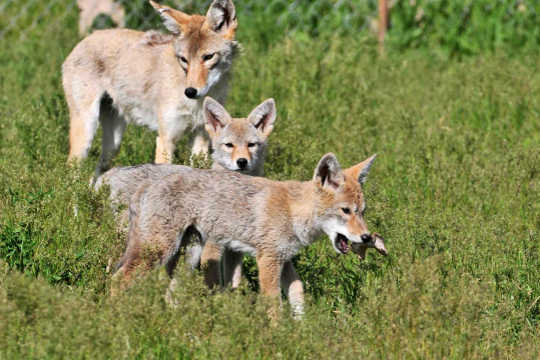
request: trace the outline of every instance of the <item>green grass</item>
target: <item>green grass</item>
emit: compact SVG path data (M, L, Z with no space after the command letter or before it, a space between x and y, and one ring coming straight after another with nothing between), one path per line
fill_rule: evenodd
M244 115L267 97L275 97L279 115L271 140L265 174L272 179L309 179L322 153L335 152L344 167L358 162L375 152L379 154L365 189L370 229L384 235L390 255L385 259L371 252L364 263L351 256L337 257L326 238L300 253L295 262L307 289L307 313L304 322L295 322L285 313L277 327L269 326L264 303L247 283L240 291L209 294L200 275L179 270L178 308L166 307L162 297L167 282L159 269L113 300L108 293L110 278L106 266L120 257L126 237L118 233L104 193L94 194L87 186L101 146L97 135L89 159L77 171L66 167L68 116L61 86L60 64L77 41L74 19L67 19L68 26L45 36L32 35L24 42L1 40L0 67L0 336L0 358L452 358L480 358L537 359L540 355L540 86L537 51L512 57L503 51L445 62L425 51L391 52L381 60L370 43L356 38L286 39L264 51L244 41L245 52L238 60L227 108L233 115ZM130 126L114 165L129 165L153 160L155 133ZM176 163L185 163L189 155L188 141L180 142ZM246 269L253 284L253 261L246 261Z

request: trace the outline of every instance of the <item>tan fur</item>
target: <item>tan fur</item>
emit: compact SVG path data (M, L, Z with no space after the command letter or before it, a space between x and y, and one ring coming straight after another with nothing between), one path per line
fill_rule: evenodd
M210 94L223 104L227 94L230 70L238 45L234 39L237 22L232 0L214 0L205 16L186 14L151 1L152 6L159 12L171 34L165 35L152 31L146 33L127 29L115 29L96 31L78 44L63 64L63 84L70 115L70 149L68 161L82 159L86 157L98 125L98 119L103 127L102 155L96 170L96 176L108 169L112 158L118 150L127 122L146 126L157 131L155 163L171 163L176 142L188 127L193 127L195 134L192 154L207 153L209 141L203 128L202 103L205 96Z
M268 99L255 108L246 118L232 118L222 106L209 97L203 106L206 123L206 129L211 138L213 151L213 169L228 170L235 170L253 176L263 176L263 165L266 149L266 139L271 133L276 116L275 104L273 99ZM201 256L201 266L205 272L205 279L208 286L213 287L221 284L225 286L229 285L233 288L237 288L240 283L242 272L242 253L226 249L209 239L204 247ZM236 165L240 159L246 159L246 169L241 169ZM220 258L222 263L220 267Z
M210 239L218 245L255 255L257 260L261 293L269 298L279 298L281 284L288 294L293 294L291 302L295 315L300 316L303 311L303 291L300 280L289 260L303 247L312 244L323 232L328 235L336 252L345 253L349 251L348 243L358 244L355 248L376 247L376 243L365 227L358 225L364 223L361 209L364 207L361 184L374 158L370 158L360 173L364 177L352 178L353 171L342 171L334 155L328 153L319 162L312 181L302 182L279 182L257 177L250 177L234 172L194 169L183 167L177 172L149 185L143 185L133 197L130 206L130 228L127 247L115 277L126 282L132 277L131 273L142 264L155 263L154 254L158 254L159 260L169 271L173 270L180 249L186 246L189 239L185 234L193 229L201 234L203 243ZM143 259L143 248L160 249L150 256L150 260ZM386 254L386 249L378 248L379 252ZM345 207L351 212L344 212Z

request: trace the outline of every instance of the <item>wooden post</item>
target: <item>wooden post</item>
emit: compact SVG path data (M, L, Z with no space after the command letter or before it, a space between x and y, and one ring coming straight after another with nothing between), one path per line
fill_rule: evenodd
M378 34L379 54L382 55L384 54L384 40L386 33L388 25L388 5L387 0L379 0L378 3L379 20L378 23Z

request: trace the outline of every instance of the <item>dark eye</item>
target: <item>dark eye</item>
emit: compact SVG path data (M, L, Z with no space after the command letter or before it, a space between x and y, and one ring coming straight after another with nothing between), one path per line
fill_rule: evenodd
M214 53L210 54L207 54L203 55L203 61L207 61L213 58L214 54Z
M225 146L229 148L232 148L233 146L233 144L231 143L226 143Z
M248 146L250 148L254 147L256 144L257 143L248 143L247 147Z
M183 56L179 56L179 59L183 62L187 64L188 63L187 59Z
M350 212L351 212L349 208L341 208L341 210L342 210L344 214L350 214Z

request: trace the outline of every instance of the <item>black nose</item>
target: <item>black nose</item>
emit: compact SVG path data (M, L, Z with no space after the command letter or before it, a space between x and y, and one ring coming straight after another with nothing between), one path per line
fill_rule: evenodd
M242 170L246 168L248 163L247 159L243 158L241 158L236 161L239 168Z
M361 236L361 240L365 243L367 243L371 241L372 240L372 236L369 234L362 234Z
M189 87L185 89L185 94L187 97L192 99L196 97L197 93L197 91L196 89L192 87Z

